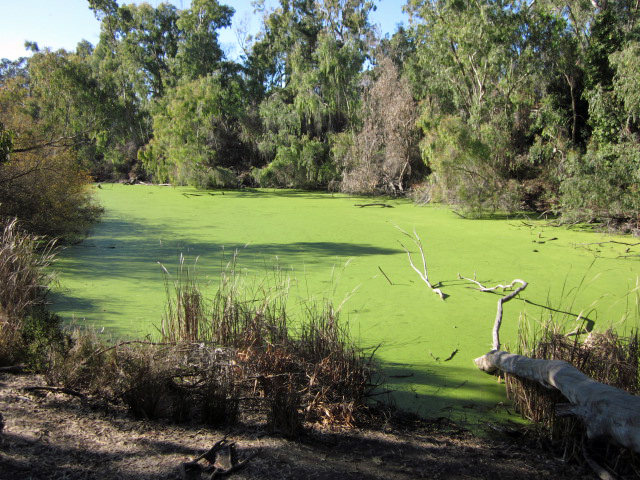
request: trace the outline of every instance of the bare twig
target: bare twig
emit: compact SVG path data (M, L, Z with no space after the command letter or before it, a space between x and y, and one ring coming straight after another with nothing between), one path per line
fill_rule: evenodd
M87 398L85 394L69 388L63 387L38 386L32 386L30 387L24 387L23 390L27 392L40 391L47 391L55 393L61 393L77 397L83 400Z
M443 293L439 288L434 287L430 282L428 277L428 273L424 251L420 238L414 229L414 234L415 238L397 226L395 227L413 241L420 250L422 261L422 271L417 268L413 262L413 260L410 252L398 239L398 242L405 251L407 253L410 265L413 269L428 286L433 292L439 295L442 300L446 299Z
M634 243L623 242L619 241L612 240L610 241L595 242L589 243L584 243L574 244L573 243L574 247L580 246L599 245L601 245L610 243L612 244L616 244L628 246L636 246L640 245L640 242Z
M378 267L379 269L384 276L388 281L391 284L389 285L393 285L392 281L390 279L382 269L379 265Z
M497 312L493 330L493 350L500 350L499 330L501 326L503 313L503 304L514 298L516 296L527 287L528 283L526 281L519 279L515 279L508 285L502 285L500 284L494 287L486 287L476 280L474 275L474 279L463 277L458 273L458 278L467 280L479 286L479 290L485 292L490 292L501 288L504 291L513 288L517 282L521 285L508 295L499 299L498 302Z

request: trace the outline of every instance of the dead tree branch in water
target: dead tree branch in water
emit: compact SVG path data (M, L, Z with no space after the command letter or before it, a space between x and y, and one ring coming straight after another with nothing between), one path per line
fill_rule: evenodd
M422 271L417 268L413 262L410 251L398 240L399 243L408 255L410 265L413 269L428 286L433 292L440 296L441 300L445 300L445 296L441 290L430 283L428 276L428 273L424 251L421 240L414 228L414 238L409 234L397 226L396 226L402 233L413 241L417 246L421 254L422 262Z

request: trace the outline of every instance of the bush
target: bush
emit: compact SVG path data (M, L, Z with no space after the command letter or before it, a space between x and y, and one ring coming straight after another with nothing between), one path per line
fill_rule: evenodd
M596 149L593 145L584 156L574 155L568 158L566 166L566 176L561 183L562 211L563 219L568 222L589 221L598 221L640 235L640 152L635 144L626 142L615 145L603 145Z
M327 185L336 175L335 167L328 157L328 147L323 143L305 136L300 139L291 139L291 144L287 146L281 145L277 147L275 159L270 164L263 168L254 170L254 177L257 183L263 187L310 188L316 188Z
M12 161L0 166L0 217L17 217L24 228L33 233L53 238L61 238L72 243L83 238L90 227L99 217L104 210L93 201L89 179L83 170L78 168L70 152L56 152L41 149L22 155L14 154Z
M286 307L289 281L277 272L272 283L265 281L250 285L232 267L222 275L219 288L211 301L207 300L198 284L196 269L187 267L182 259L175 277L166 272L167 303L158 343L146 341L125 341L114 344L101 343L90 330L76 330L67 350L55 350L47 379L71 388L83 389L125 402L134 414L148 418L169 418L175 421L197 420L212 425L233 424L243 416L262 420L272 429L288 436L298 435L305 421L337 425L353 425L366 407L367 395L372 388L373 368L371 361L351 340L347 329L330 305L308 304L295 332L289 324L289 314Z
M445 117L435 121L423 116L422 121L426 136L421 145L423 153L428 165L432 170L431 182L432 186L432 199L458 205L471 216L478 216L498 210L510 212L520 209L522 205L520 188L516 180L509 180L497 158L498 152L494 152L496 142L488 143L464 121L455 117Z

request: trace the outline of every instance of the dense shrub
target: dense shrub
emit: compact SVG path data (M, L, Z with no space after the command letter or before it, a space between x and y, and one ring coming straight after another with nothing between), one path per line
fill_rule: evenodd
M20 154L12 154L12 160L0 166L0 217L17 217L23 227L34 233L54 238L62 238L69 241L75 241L83 237L92 224L97 220L102 212L102 208L95 203L86 173L79 168L74 160L72 152L51 148L41 148Z
M584 156L576 155L571 156L566 163L566 177L561 185L563 218L567 221L595 221L602 222L618 227L622 227L628 231L640 233L640 152L635 144L625 142L618 144L609 144L589 149Z
M316 188L327 185L336 176L335 167L328 159L328 146L323 142L304 136L300 139L291 139L291 144L287 146L277 146L274 160L264 168L254 170L254 178L260 186L265 187L310 188Z
M422 144L423 155L432 172L430 180L432 187L431 193L433 200L456 204L472 216L495 212L496 210L513 211L521 208L521 198L520 185L503 172L500 152L498 150L499 142L493 137L491 142L485 140L483 136L460 118L450 116L434 119L427 116L420 119L426 134Z

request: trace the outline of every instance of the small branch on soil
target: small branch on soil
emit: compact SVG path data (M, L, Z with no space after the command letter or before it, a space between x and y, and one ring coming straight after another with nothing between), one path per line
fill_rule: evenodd
M414 228L414 234L415 238L397 226L395 227L413 241L417 246L421 254L423 271L421 271L414 265L410 251L398 240L398 242L405 251L407 253L410 265L413 269L428 286L433 292L440 296L441 300L445 300L445 296L441 290L430 283L428 276L428 272L423 247L421 241Z
M61 393L77 397L83 400L87 399L86 395L82 393L75 390L64 387L37 386L33 386L29 387L25 387L22 389L26 392L42 391L46 391L56 393Z
M0 367L0 373L5 373L18 374L23 373L25 369L25 365L14 365L12 366L8 366Z

